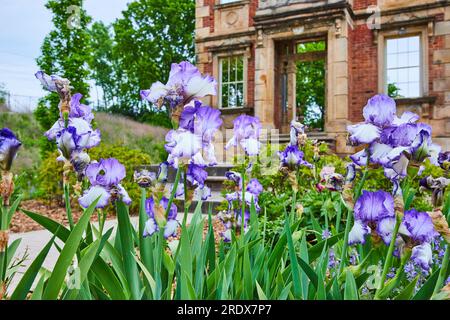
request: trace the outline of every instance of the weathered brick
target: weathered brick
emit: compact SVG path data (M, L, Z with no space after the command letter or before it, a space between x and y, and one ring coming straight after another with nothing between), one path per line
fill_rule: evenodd
M450 49L441 49L443 50L438 50L434 51L433 58L433 62L436 63L450 63Z

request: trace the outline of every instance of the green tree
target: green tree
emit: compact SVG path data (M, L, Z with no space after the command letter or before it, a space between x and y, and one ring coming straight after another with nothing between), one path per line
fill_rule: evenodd
M0 83L0 106L6 104L7 94L8 96L8 91L6 89L5 85L2 83Z
M311 128L323 130L324 126L325 100L325 60L320 60L306 61L299 61L297 64L297 71L296 94L297 107L299 114L303 116L303 122ZM297 48L298 53L310 53L323 51L326 49L324 41L300 43Z
M89 61L89 65L92 72L92 77L103 92L103 98L105 106L109 106L114 104L116 85L116 70L118 70L117 62L113 58L113 36L110 26L106 26L103 22L94 22L89 31L91 39L91 45L92 49L91 53L91 57Z
M94 25L91 32L94 38L95 48L94 57L97 61L93 65L94 70L93 77L106 93L108 98L112 103L109 110L139 118L151 115L160 118L160 113L156 112L149 104L142 102L139 93L141 89L147 89L155 81L166 81L171 63L186 60L194 61L195 4L194 0L138 0L128 4L127 8L123 13L123 17L113 23L114 38L112 42L105 38L108 33L107 28L98 24ZM109 71L110 77L106 79Z
M87 27L91 19L82 8L83 0L49 0L45 6L54 14L52 18L53 28L45 38L41 47L41 55L36 61L41 70L49 74L57 74L70 80L73 91L83 94L83 99L86 100L89 94L89 86L87 82L90 72L87 66L87 62L90 56L90 40ZM35 112L35 115L43 130L49 129L59 116L59 112L58 108L59 98L56 93L50 93L41 100ZM43 140L41 151L44 153L54 148L54 144Z

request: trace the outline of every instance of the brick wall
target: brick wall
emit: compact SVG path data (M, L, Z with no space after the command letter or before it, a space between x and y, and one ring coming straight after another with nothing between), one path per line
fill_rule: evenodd
M377 5L378 0L354 0L353 9L356 10L364 9L372 5Z
M203 20L203 27L208 27L210 28L210 32L213 33L214 31L214 10L215 0L204 0L204 5L209 7L210 14L209 17L204 17Z
M254 17L256 13L256 11L258 7L259 0L251 0L249 6L249 26L253 26L254 24Z
M362 120L362 109L369 98L378 93L378 71L377 66L378 52L377 46L373 41L373 34L371 30L370 31L365 24L354 27L355 29L349 31L349 59L350 57L349 68L350 79L349 88L349 120L354 122Z

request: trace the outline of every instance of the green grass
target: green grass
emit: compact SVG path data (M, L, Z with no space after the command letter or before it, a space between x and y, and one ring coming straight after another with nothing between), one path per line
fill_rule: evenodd
M138 149L148 154L154 158L162 157L163 150L162 146L167 129L153 126L137 122L122 116L103 113L98 112L95 119L97 127L101 130L102 144L107 145L119 145L124 146L130 149ZM40 127L32 114L24 114L18 113L2 112L0 115L0 128L7 127L15 132L23 144L14 163L14 171L18 172L31 169L36 168L41 164L41 160L39 150L39 140L42 136L44 132Z

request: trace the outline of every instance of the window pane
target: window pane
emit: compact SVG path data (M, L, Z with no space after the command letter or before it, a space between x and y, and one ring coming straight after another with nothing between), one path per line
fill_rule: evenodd
M396 80L400 83L407 83L409 81L408 78L409 74L408 69L399 69L398 72L398 80Z
M387 57L387 68L389 69L396 68L398 67L397 62L397 54L388 54Z
M416 37L409 37L408 40L408 44L409 52L415 52L413 51L419 52L420 50L420 37L418 36L414 36Z
M229 89L229 104L228 102L229 107L236 107L237 105L237 97L236 84L230 84Z
M419 52L412 52L408 54L408 60L409 66L419 66L420 64L420 56Z
M237 81L243 81L244 79L244 68L243 57L237 57Z
M229 103L229 98L228 100L229 95L228 90L228 86L226 83L224 86L223 84L221 88L222 90L222 98L221 107L224 108L228 107Z
M397 53L397 41L394 39L388 39L387 42L387 52L388 54Z
M418 67L414 67L416 68L410 68L408 74L408 81L411 82L420 82L420 68Z
M420 84L419 82L413 82L409 84L409 97L419 97L421 95Z
M236 65L236 60L238 60L234 57L230 59L230 82L232 82L236 81L236 70L237 72Z
M244 88L243 83L238 83L237 86L237 106L242 107L244 104L244 99L243 101L244 93Z
M229 80L229 60L228 58L220 60L222 61L222 82L228 82Z
M398 78L397 74L398 74L397 70L388 70L387 75L387 82L390 83L394 83L398 82Z
M399 53L398 56L398 63L397 67L401 68L409 66L408 65L408 53Z
M409 39L407 38L400 38L396 41L398 41L398 53L405 53L409 51L408 45Z
M400 96L405 97L409 97L409 94L408 83L397 83L396 85L399 90L399 92Z

